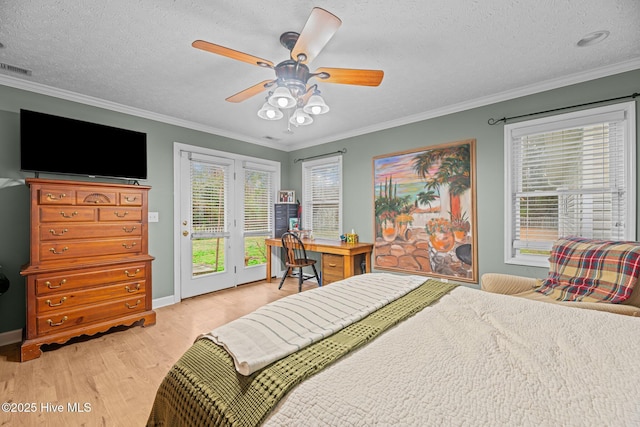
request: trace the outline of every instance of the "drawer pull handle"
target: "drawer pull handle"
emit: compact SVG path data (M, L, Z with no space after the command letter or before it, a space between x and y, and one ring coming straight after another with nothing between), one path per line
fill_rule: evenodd
M125 228L127 227L123 227L123 231L127 233L131 233L132 232L138 227L134 226L130 229Z
M137 200L137 196L125 196L125 200L128 202L133 202Z
M338 265L334 263L329 263L329 267L335 267Z
M128 287L130 286L125 286L125 290L130 293L136 292L140 290L140 285L141 284L137 283L135 288L133 290Z
M47 199L52 200L60 200L67 196L66 195L65 193L62 193L57 196L51 193L47 193L46 195Z
M135 245L136 247L136 243L135 242L129 245L125 243L122 244L122 246L126 249L130 249L134 247Z
M67 251L69 248L65 246L65 248L64 246L60 252L58 252L55 248L51 248L48 250L54 254L61 254Z
M76 211L73 212L69 215L64 212L65 211L60 211L60 215L65 218L72 218L78 215L78 212Z
M66 279L64 279L59 282L59 285L55 286L52 285L51 282L47 281L45 283L49 289L56 289L61 287L66 283Z
M57 233L54 229L50 229L49 231L51 235L56 236L61 236L68 232L68 229L61 229L63 230L59 233Z
M135 277L140 271L140 269L136 269L134 273L131 273L127 270L126 269L124 273L128 276L126 277Z
M129 309L133 309L137 308L137 306L142 302L140 301L142 300L138 299L135 305L130 305L129 303L125 303L126 307Z
M60 326L68 320L68 318L69 317L65 316L61 319L61 321L57 323L55 323L50 319L47 320L48 324L53 327Z
M46 304L47 303L49 307L55 307L60 306L66 301L67 297L64 297L60 299L60 302L55 304L50 301L52 300L46 300Z
M128 215L128 211L125 211L125 212L121 214L117 211L115 211L114 214L116 217L121 218L127 217L125 216Z

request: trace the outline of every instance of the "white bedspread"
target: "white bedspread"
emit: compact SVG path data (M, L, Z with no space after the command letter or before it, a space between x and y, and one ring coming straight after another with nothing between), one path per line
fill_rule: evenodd
M434 304L298 386L284 400L266 422L268 426L528 426L640 426L640 319L621 315L571 308L459 287Z
M369 273L348 278L321 289L317 288L270 303L251 313L215 329L209 333L202 336L211 340L225 348L233 358L236 369L241 375L248 375L288 355L328 336L362 318L421 285L427 278L420 276L407 276L384 273Z

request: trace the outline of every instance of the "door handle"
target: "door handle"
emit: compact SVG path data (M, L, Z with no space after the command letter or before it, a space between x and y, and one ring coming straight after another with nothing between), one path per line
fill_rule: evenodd
M189 232L185 230L185 231L182 232L183 236L185 236L185 237L189 235Z

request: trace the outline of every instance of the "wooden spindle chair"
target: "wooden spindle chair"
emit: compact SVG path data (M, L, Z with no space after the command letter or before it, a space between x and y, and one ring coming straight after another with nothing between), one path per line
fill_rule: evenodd
M286 270L283 275L278 289L280 290L286 278L294 269L298 269L298 286L300 293L303 281L312 278L313 276L304 277L303 272L303 267L311 266L318 283L318 286L322 286L321 281L315 266L316 260L308 258L306 252L304 245L300 238L295 234L290 232L286 232L281 237L285 255L285 264Z

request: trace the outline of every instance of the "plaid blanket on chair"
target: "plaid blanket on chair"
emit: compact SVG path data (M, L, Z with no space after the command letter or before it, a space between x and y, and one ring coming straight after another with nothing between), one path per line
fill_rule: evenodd
M550 261L550 268L549 275L535 291L550 296L559 301L574 301L620 303L629 298L637 281L640 267L640 243L624 241L610 241L570 237L559 239L553 246Z

